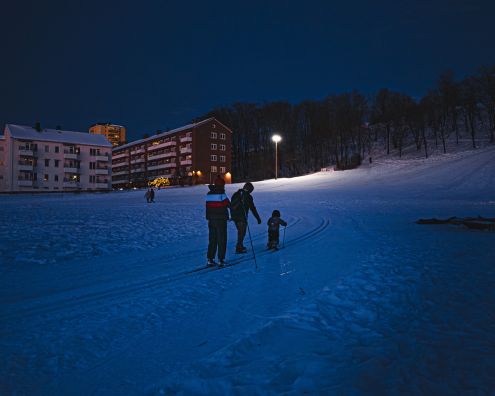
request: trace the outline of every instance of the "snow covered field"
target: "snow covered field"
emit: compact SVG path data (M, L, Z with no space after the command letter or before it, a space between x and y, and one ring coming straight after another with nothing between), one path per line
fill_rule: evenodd
M53 395L182 394L187 395L260 394L430 394L494 395L495 389L495 234L448 226L415 225L417 218L464 216L495 216L495 147L421 160L400 161L381 159L354 171L320 173L303 177L255 183L254 198L264 224L250 223L259 268L256 272L252 255L234 256L235 226L229 225L228 269L188 272L206 263L207 225L204 219L204 186L159 190L155 204L146 204L141 191L70 195L0 196L0 395ZM285 248L276 253L266 252L266 222L273 209L279 209L287 223ZM229 197L240 186L226 186Z

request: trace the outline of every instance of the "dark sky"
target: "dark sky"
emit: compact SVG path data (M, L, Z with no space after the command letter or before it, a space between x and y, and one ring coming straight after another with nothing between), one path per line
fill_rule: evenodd
M474 73L480 65L495 64L495 1L468 0L422 1L241 1L97 1L3 0L1 4L0 33L1 56L0 71L0 123L34 124L38 119L46 128L60 125L65 129L86 131L93 122L109 121L127 126L129 140L140 138L142 134L183 125L218 105L227 105L236 101L263 102L282 99L296 103L305 99L320 99L329 94L357 89L366 94L385 87L419 97L433 86L440 72L451 68L458 77Z

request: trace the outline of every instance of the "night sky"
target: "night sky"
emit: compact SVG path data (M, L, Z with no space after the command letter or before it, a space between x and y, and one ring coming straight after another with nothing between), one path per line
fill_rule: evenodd
M452 69L458 77L475 73L480 65L495 64L495 1L468 0L436 1L215 1L31 1L1 1L0 123L33 124L39 120L45 128L60 125L65 129L85 131L95 122L113 122L128 127L128 140L138 139L145 133L181 126L219 105L228 105L237 101L261 103L276 100L286 100L296 103L306 99L321 99L330 94L356 89L366 94L385 87L418 97L426 93L443 70Z

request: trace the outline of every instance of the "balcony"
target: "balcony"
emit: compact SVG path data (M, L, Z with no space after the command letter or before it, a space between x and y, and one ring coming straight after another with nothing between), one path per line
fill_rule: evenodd
M64 166L64 172L69 173L80 173L80 168L73 167L69 166Z
M19 155L22 156L27 156L31 157L35 156L37 152L35 150L29 149L24 148L19 150Z
M111 187L109 183L107 182L97 182L96 185L97 188L102 189L107 189Z
M170 162L172 163L167 163L150 166L148 168L149 171L154 170L161 169L174 168L176 167L176 163L174 162Z
M166 152L168 153L163 153L154 155L150 155L148 156L148 160L153 160L163 158L175 157L176 156L176 152Z
M129 173L129 170L121 170L117 172L112 172L112 176L115 176L127 174Z
M192 136L188 136L180 138L180 143L192 142Z
M132 150L131 152L131 155L134 155L143 153L146 151L142 148L136 150Z
M63 184L63 188L80 188L80 183L76 181L66 181L64 180Z
M148 147L148 151L156 150L156 149L168 147L174 146L177 144L176 141L168 141L170 142L165 142L154 145L152 145Z
M137 169L133 169L132 168L131 173L135 173L144 172L144 168L135 168Z
M180 165L192 165L192 160L190 159L186 160L182 160L180 161Z
M97 160L95 161L105 162L109 161L110 157L109 155L105 154L98 154L100 155L96 155L95 159Z
M123 158L128 156L128 153L126 152L122 153L116 154L112 154L112 158L115 159L113 160Z
M96 175L108 175L109 173L109 169L107 168L96 168L95 171Z
M180 151L181 154L188 154L192 153L192 147L183 147L185 148L181 148Z
M145 161L144 158L141 158L132 160L131 161L130 163L133 164L140 163Z
M75 153L67 152L64 151L64 159L69 159L78 160L79 158L79 153Z
M34 171L34 164L30 163L25 163L19 162L18 166L18 170L23 171Z
M20 179L17 181L17 185L21 187L33 187L34 185L34 181L32 180L28 180Z

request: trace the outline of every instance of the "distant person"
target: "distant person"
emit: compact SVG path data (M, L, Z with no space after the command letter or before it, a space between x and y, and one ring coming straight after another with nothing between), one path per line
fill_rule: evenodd
M279 243L279 229L280 225L287 226L287 223L280 217L281 215L279 210L274 210L272 213L272 217L267 221L268 229L268 243L267 247L270 249L277 250Z
M230 202L225 192L224 186L216 180L214 185L209 185L208 187L210 191L206 194L206 219L208 220L209 240L207 255L208 260L207 265L212 266L216 265L215 256L218 251L218 266L225 266L225 258L227 242L227 222L229 219Z
M150 189L147 189L147 190L144 196L146 199L147 203L150 203L151 194Z
M151 188L150 191L150 201L148 202L153 203L154 203L155 192L153 188Z
M257 220L258 224L261 224L261 219L254 204L254 200L251 194L254 189L252 183L248 182L232 196L231 203L231 207L232 219L235 223L238 232L236 248L236 253L246 253L247 251L243 244L248 224L248 214L250 209Z

